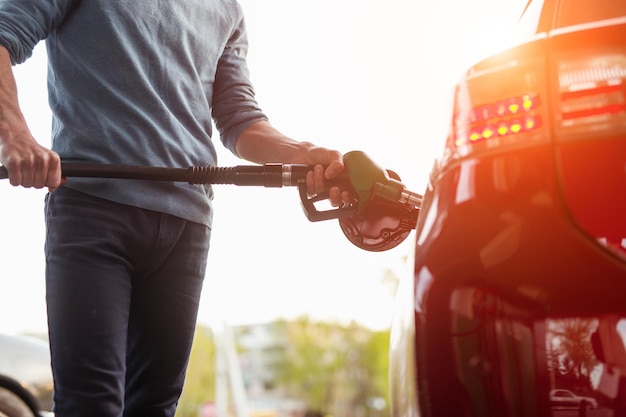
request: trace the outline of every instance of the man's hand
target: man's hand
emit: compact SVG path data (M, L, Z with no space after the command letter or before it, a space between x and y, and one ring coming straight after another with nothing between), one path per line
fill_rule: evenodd
M251 125L239 135L236 144L237 154L242 158L252 162L261 164L274 162L310 165L314 166L314 170L308 173L306 178L307 192L310 196L319 194L327 190L326 180L333 179L343 172L345 168L342 154L335 150L317 146L309 142L297 141L285 136L277 130L267 121L260 121ZM328 190L330 203L335 207L353 202L355 198L349 190L342 190L338 187L332 187Z
M7 123L0 121L0 162L8 171L10 183L14 186L33 187L38 189L46 187L52 192L62 184L60 158L58 154L38 144L32 137L29 132L22 129L20 134L10 128Z
M314 165L314 170L307 173L306 182L308 195L314 195L319 194L327 190L326 181L335 178L345 170L345 166L343 162L343 157L340 152L321 147L311 147L307 152L306 157L308 165ZM329 188L329 199L332 206L337 207L354 202L355 198L349 190L341 190L337 185Z

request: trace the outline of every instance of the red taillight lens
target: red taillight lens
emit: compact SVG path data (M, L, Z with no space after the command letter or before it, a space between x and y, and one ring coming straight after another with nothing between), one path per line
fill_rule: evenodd
M624 80L626 80L626 56L622 54L608 54L592 57L587 56L576 59L560 58L558 65L558 90L557 95L558 113L555 127L557 136L563 138L568 136L581 134L587 136L591 130L600 133L604 131L614 133L616 129L623 131L626 127L626 105Z
M554 120L558 159L564 199L575 222L589 235L603 246L626 258L626 53L613 52L600 55L579 54L576 58L556 56L557 83L555 97L556 109Z
M536 136L543 126L545 106L542 99L542 92L543 79L541 70L543 66L542 62L529 63L512 60L503 65L481 72L474 73L467 77L457 86L452 134L447 148L455 153L464 153L475 146L490 147L506 142L527 139Z
M504 137L533 131L541 126L541 116L534 111L540 106L540 99L538 95L525 94L517 97L512 97L492 103L482 104L471 109L468 114L457 114L455 118L455 145L459 146L499 137Z

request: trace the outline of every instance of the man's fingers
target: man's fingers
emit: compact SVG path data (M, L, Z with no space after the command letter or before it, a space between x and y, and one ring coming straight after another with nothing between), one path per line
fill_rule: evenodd
M343 189L337 186L328 187L326 183L328 168L326 170L320 165L316 165L313 170L308 172L306 178L307 194L310 196L318 195L324 192L328 191L328 199L333 207L337 207L352 204L356 201L356 197L352 191ZM342 166L338 169L339 173L343 170Z
M333 207L337 207L341 206L341 190L337 187L332 187L329 191L329 198L330 202Z
M36 188L38 189L46 187L54 189L58 188L61 183L61 169L59 156L53 152L47 152L41 155L33 155L30 159L17 161L12 160L7 165L11 185L16 186L21 186L27 188Z
M325 180L326 179L330 179L334 178L343 172L345 167L344 166L343 161L335 160L329 164L324 173Z
M47 180L44 186L48 187L49 189L53 190L61 186L64 181L62 177L61 166L60 158L58 154L52 153L49 163Z
M8 166L7 168L9 175L9 181L12 186L20 186L22 183L22 170L20 169L12 169Z
M306 174L306 185L307 193L309 196L313 196L317 194L315 182L315 176L314 171L308 171Z
M318 194L322 193L326 190L325 179L325 171L324 167L320 165L315 165L313 173L314 173L315 187L315 193Z
M31 187L37 188L41 188L47 183L48 171L48 163L46 159L47 158L37 157L32 160L30 172L30 178L28 178ZM23 178L27 179L26 173Z

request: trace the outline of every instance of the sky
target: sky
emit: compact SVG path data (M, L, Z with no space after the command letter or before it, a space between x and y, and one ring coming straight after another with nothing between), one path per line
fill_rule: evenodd
M396 171L409 190L423 194L435 158L441 153L449 122L451 93L455 81L472 61L505 46L523 0L445 0L430 2L419 0L240 0L246 16L250 44L249 67L259 102L274 126L291 137L346 152L361 149L382 167ZM343 235L336 220L312 223L305 218L296 188L277 189L216 185L215 216L209 260L198 320L203 325L222 320L231 325L252 324L307 315L315 319L345 322L354 321L374 329L387 329L392 318L394 291L384 278L390 273L400 278L409 274L405 259L413 249L414 231L404 243L384 253L367 252L352 245ZM46 327L43 245L44 240L43 205L45 191L11 187L6 180L0 182L0 333L45 333ZM30 60L14 68L22 110L36 139L49 147L50 117L46 102L45 49L41 43ZM218 142L219 166L231 166L248 164L225 151Z

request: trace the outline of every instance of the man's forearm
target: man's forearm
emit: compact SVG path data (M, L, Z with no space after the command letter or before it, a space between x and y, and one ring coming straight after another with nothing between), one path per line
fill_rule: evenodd
M10 56L7 50L2 46L0 46L0 122L6 130L8 123L14 123L18 119L23 123L23 116L19 108L17 89L16 83L13 72ZM0 141L2 140L2 136L0 134Z
M240 157L249 161L262 164L271 162L294 163L308 164L312 162L307 160L306 154L314 145L308 142L300 142L292 139L279 132L268 121L260 121L251 125L239 135L236 144L236 151Z
M19 106L16 81L14 77L9 52L4 48L0 46L0 164L8 168L10 184L38 188L47 187L51 190L55 189L62 183L60 160L59 155L38 144L31 134Z

